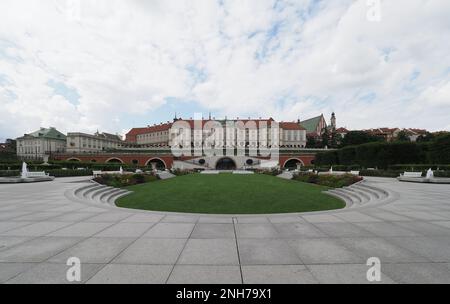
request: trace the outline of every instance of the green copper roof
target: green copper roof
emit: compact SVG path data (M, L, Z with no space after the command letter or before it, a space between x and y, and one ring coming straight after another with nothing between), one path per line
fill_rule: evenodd
M28 134L30 136L42 138L54 139L58 139L65 140L66 138L66 136L65 135L54 128L41 128L41 129L32 133Z
M317 130L317 126L319 125L321 118L322 120L322 115L320 116L306 120L301 122L301 125L309 132L314 132Z

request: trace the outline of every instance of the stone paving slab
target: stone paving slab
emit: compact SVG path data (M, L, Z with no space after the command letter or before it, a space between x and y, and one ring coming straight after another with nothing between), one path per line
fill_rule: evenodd
M235 239L189 239L177 263L179 264L196 265L239 265L238 254Z
M187 281L191 284L242 284L241 273L239 266L228 266L206 265L194 265L196 266L188 265L176 265L171 274L169 278L167 283L172 284L185 284Z
M173 266L165 265L130 265L110 264L107 265L91 278L87 283L90 284L165 284Z
M256 266L242 266L243 282L246 284L314 284L319 283L312 274L305 266L301 265L258 265Z

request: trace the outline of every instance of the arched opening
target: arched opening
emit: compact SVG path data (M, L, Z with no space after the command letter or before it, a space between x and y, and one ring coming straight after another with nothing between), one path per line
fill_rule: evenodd
M81 160L77 158L71 158L66 161L73 162L81 162Z
M119 164L123 164L123 161L121 159L117 158L110 158L112 159L108 159L106 162L106 163Z
M234 160L230 158L226 157L227 158L222 158L217 162L216 166L216 170L236 170L237 168L237 166Z
M299 165L302 166L304 165L302 161L298 159L289 159L289 160L285 162L284 168L290 170L294 170L298 169Z
M164 161L158 158L154 158L149 160L146 165L147 166L152 167L150 168L155 169L161 171L166 170L166 165Z

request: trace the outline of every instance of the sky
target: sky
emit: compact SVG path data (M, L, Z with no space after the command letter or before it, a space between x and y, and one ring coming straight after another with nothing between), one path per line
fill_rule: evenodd
M266 118L271 117L279 121L294 121L324 114L328 120L332 112L336 112L338 126L356 129L383 127L422 128L434 131L450 129L450 0L438 0L191 0L1 0L0 5L0 142L7 138L15 138L43 127L52 126L63 132L106 132L124 134L134 127L141 127L171 120L177 112L179 117L189 118L200 112L206 117L210 111L214 117Z

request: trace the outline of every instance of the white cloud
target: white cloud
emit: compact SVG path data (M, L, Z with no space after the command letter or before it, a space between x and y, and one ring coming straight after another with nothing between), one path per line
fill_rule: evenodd
M18 0L0 1L0 106L2 110L0 137L14 137L42 126L52 125L64 131L94 131L98 129L114 132L129 129L130 117L145 117L158 107L164 107L167 98L172 97L181 100L194 100L204 108L223 115L273 116L278 119L292 120L335 111L340 124L352 128L391 126L427 128L433 130L448 128L448 117L442 114L449 110L450 37L450 2L445 0L414 0L382 1L382 19L379 23L366 20L367 6L364 0L326 1L303 0L291 1L254 0L238 1L213 1L81 0L80 20L73 19L65 4L77 1L51 0L36 1ZM76 103L59 95L47 85L50 80L61 82L76 91L80 97Z

